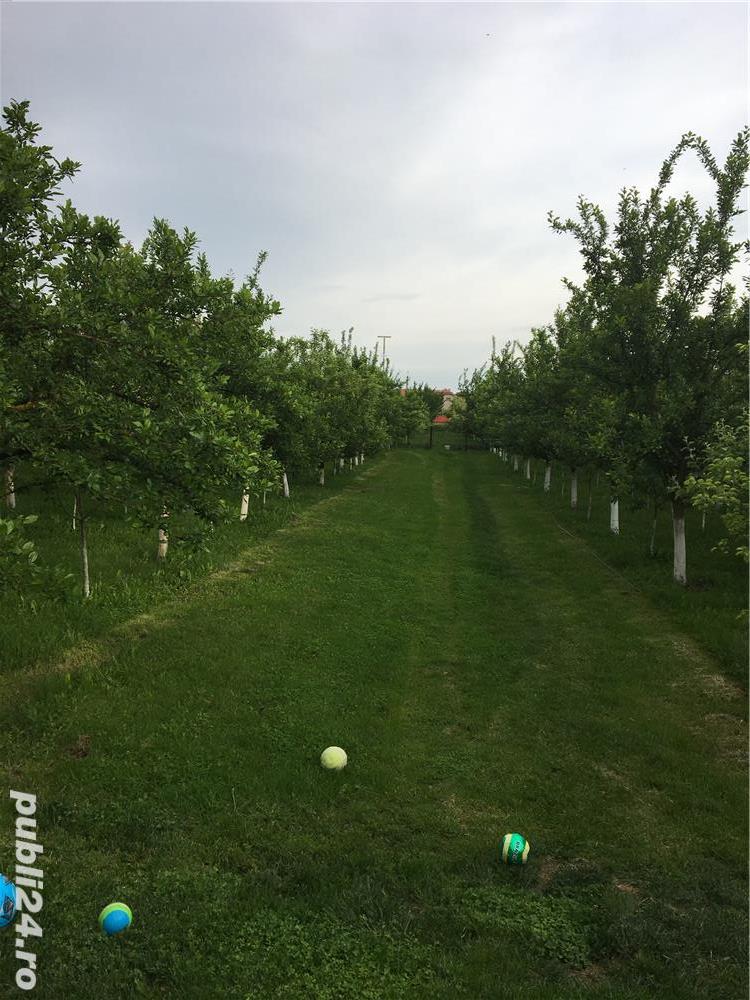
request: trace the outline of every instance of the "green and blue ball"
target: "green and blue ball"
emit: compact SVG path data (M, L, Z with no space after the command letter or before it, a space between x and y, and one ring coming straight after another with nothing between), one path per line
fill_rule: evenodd
M127 929L130 925L132 921L132 911L126 904L119 902L114 902L105 907L101 912L99 916L99 927L109 936L119 933Z

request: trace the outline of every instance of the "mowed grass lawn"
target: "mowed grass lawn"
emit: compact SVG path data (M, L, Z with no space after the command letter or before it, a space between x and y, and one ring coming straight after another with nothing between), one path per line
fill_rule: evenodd
M331 1000L406 998L740 998L747 994L745 694L674 620L603 565L583 540L561 530L542 503L504 473L489 453L391 451L291 524L242 552L232 566L64 658L61 669L40 669L26 683L11 675L4 679L2 753L12 787L36 793L45 876L36 997L316 998ZM96 927L100 908L115 899L130 903L135 921L128 933L107 940ZM509 830L524 832L533 846L526 868L503 867L498 842ZM11 932L0 938L0 994L12 995L15 970ZM340 774L322 772L317 757L329 743L346 747L350 765ZM6 798L0 816L0 860L11 869L13 815Z

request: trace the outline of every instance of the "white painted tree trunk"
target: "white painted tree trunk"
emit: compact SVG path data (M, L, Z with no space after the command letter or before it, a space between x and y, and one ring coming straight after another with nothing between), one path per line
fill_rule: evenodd
M619 509L619 500L616 498L612 498L610 502L610 531L614 534L620 534Z
M552 471L551 464L548 460L545 467L544 486L544 492L550 492L551 486L551 473Z
M685 507L680 501L672 501L674 548L673 570L674 580L682 585L687 584L686 565Z
M284 498L290 498L290 493L288 479L286 471L284 471L282 479L283 493Z
M577 509L578 495L578 477L577 470L573 469L571 473L570 496L570 503L571 509Z
M77 493L74 497L73 513L72 518L72 530L76 532L77 526L78 502L78 498Z
M15 509L16 505L16 498L14 480L14 466L11 465L5 468L4 472L5 490L5 499L6 505L10 510Z
M702 513L701 524L701 530L705 532L706 520L706 514L705 509Z
M518 457L514 455L513 464L513 470L514 472L518 472L519 467L518 462Z
M357 453L354 457L354 466L357 467L359 466L359 456Z
M82 573L82 586L84 599L90 598L90 582L87 543L84 514L82 508L80 491L76 496L76 502L79 531L79 543L81 559Z
M340 457L339 460L339 470L343 470L345 466L345 461L344 457Z
M267 491L265 489L263 492L263 505L265 508L266 504L266 495Z
M353 469L354 465L353 458L349 456L348 462L348 466L350 471Z
M168 548L168 530L165 522L169 515L166 507L162 509L161 521L158 532L158 541L157 560L166 560Z
M322 464L319 469L319 485L324 487L325 483L325 470Z
M363 465L365 461L365 457L364 453L361 453L360 456L360 464Z
M527 458L525 465L525 477L528 481L531 479L531 461Z
M244 492L242 496L240 514L240 521L246 521L248 516L249 504L249 492Z

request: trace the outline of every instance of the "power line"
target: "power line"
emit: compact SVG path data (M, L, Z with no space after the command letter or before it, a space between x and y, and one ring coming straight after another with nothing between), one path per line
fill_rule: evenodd
M385 359L386 361L385 354L386 346L385 341L388 339L392 339L392 335L378 335L377 339L383 341L382 350L382 363L385 367Z

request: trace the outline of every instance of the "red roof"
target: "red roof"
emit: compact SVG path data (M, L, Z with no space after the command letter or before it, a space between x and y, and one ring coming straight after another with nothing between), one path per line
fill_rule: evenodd
M446 424L450 422L450 418L442 414L438 414L433 420L433 424Z

